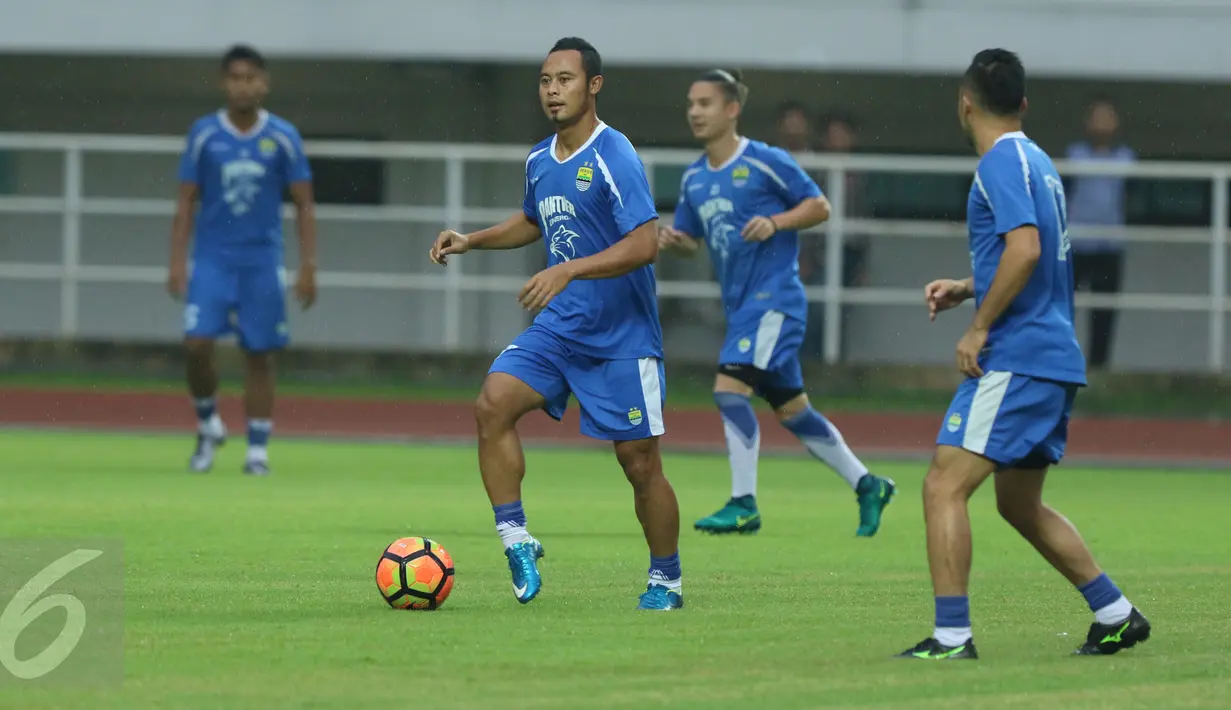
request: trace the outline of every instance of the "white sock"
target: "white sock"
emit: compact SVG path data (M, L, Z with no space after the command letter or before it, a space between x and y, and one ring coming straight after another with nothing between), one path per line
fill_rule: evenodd
M1095 614L1097 623L1105 625L1115 625L1123 622L1130 616L1133 606L1126 597L1122 595L1119 598L1107 605L1095 611Z
M199 422L198 427L199 433L207 437L214 438L219 438L223 436L225 432L223 422L219 414L215 412L209 419Z
M850 449L838 429L815 409L809 408L792 419L783 422L783 426L796 435L812 455L826 464L841 476L854 490L862 477L868 473L868 469Z
M755 496L757 488L757 483L760 436L758 429L750 442L744 436L731 422L724 419L724 429L729 452L729 459L732 476L732 497Z
M935 627L933 637L944 646L951 647L957 647L969 641L972 637L972 631L971 627Z
M678 593L682 593L682 577L671 580L666 579L665 576L658 574L651 574L649 577L649 583L664 586L670 590Z
M497 531L506 550L516 544L532 540L525 525L518 525L511 523L502 523L497 526Z
M263 446L255 446L249 445L247 452L247 461L256 462L267 463L269 458L268 455L267 447Z

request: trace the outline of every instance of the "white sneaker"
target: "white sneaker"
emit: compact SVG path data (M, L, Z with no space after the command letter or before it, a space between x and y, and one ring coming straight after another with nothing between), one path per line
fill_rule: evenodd
M196 447L189 463L190 472L203 473L208 472L212 469L214 458L218 449L225 445L226 435L226 429L219 424L216 435L199 432Z

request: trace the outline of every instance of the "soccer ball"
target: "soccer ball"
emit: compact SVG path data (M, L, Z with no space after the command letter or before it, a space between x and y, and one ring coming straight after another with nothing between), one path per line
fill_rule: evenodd
M381 556L376 569L376 583L383 598L393 609L434 610L444 603L452 589L454 581L454 568L450 555L438 543L422 537L409 537L396 540L388 546Z

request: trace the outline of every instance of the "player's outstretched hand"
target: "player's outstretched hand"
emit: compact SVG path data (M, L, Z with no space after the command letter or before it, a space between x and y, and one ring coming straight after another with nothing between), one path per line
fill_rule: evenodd
M315 272L315 268L310 266L306 267L301 267L297 273L297 277L295 287L295 293L298 300L304 310L308 309L315 303L317 296L317 290Z
M978 363L978 358L986 344L989 331L971 326L959 341L956 348L957 364L958 369L968 377L977 378L982 377L984 373Z
M548 268L538 273L527 282L519 294L519 303L528 310L536 313L546 307L555 296L559 295L572 280L572 274L566 262Z
M169 268L168 277L166 287L168 292L174 299L179 300L185 296L187 284L187 268L185 264L179 263L172 263Z
M686 248L686 240L690 238L683 233L671 227L660 227L658 231L659 246L660 250L676 250Z
M939 279L931 282L925 287L925 301L928 308L930 321L934 321L938 313L955 307L971 296L964 281L949 279Z
M455 231L447 230L439 234L430 251L430 257L433 262L443 266L447 264L447 256L455 254L465 254L469 248L469 241L467 237Z
M770 217L764 216L756 216L749 220L741 232L741 236L745 241L754 242L761 242L766 240L773 236L778 230L776 223Z

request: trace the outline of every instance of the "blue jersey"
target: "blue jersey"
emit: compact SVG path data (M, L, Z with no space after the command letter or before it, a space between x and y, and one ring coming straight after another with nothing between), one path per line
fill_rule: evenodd
M1085 362L1074 329L1074 281L1068 233L1065 196L1062 182L1049 156L1020 131L1002 135L979 162L968 199L967 216L976 304L981 305L992 283L1004 251L1004 235L1019 227L1034 226L1038 230L1041 254L1027 284L990 329L986 349L979 359L984 371L1000 371L1066 383L1086 384Z
M202 117L192 125L180 163L179 181L198 185L200 208L196 217L193 256L195 260L208 259L236 265L266 261L272 256L281 259L283 232L282 208L284 196L291 184L310 181L312 176L299 133L291 123L262 110L254 127L245 133L239 131L222 111Z
M538 143L527 158L524 214L540 226L552 266L577 258L592 256L610 247L638 227L658 217L642 162L627 137L600 122L593 135L576 152L564 159L557 157L555 136ZM615 278L572 281L536 318L534 322L562 339L577 353L608 360L653 357L662 358L662 336L657 305L656 280L652 264Z
M817 185L785 151L743 138L733 156L721 166L712 167L704 155L686 170L682 179L674 226L677 230L706 241L728 320L741 322L758 319L765 311L774 310L801 321L806 321L807 305L798 265L799 239L797 231L780 231L764 242L747 242L739 235L750 219L757 216L767 217L790 210L808 198L820 197L822 193Z

